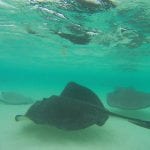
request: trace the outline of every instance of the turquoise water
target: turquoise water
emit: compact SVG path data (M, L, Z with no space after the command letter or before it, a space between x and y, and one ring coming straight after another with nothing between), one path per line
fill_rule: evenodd
M150 71L150 2L147 0L138 0L134 1L124 0L117 0L117 7L106 10L92 10L78 5L74 5L74 1L70 1L58 3L52 3L48 2L42 3L31 3L28 1L7 0L3 1L0 1L0 91L13 91L38 99L49 96L53 94L59 94L66 84L71 81L74 81L90 88L98 94L106 106L106 94L114 89L118 87L132 87L146 92L150 92L150 77L149 79ZM67 39L60 36L59 32L73 35L90 34L90 42L85 44L74 43ZM135 111L130 114L132 115L142 117L149 118L148 108L144 116ZM148 143L145 142L146 148L142 150L148 150ZM102 145L104 149L109 149L109 146ZM124 150L124 148L119 148L120 150Z
M150 51L149 48L149 25L150 21L149 14L149 3L140 1L134 2L119 3L116 8L105 11L90 11L80 8L80 11L70 9L64 6L61 8L62 4L53 4L49 3L37 4L31 4L27 1L20 2L16 1L6 1L6 4L1 4L0 17L0 39L1 52L0 61L1 71L0 88L5 90L19 86L22 84L22 87L31 86L37 88L46 90L49 87L56 85L64 86L65 83L71 80L77 81L83 84L98 88L107 87L123 86L125 85L134 86L148 90L149 80ZM69 27L74 25L77 29L77 25L81 27L77 30L87 30L96 34L92 39L89 44L81 45L72 43L68 40L62 38L50 32L53 30L70 33ZM55 11L55 14L50 14L43 9L47 9ZM121 29L127 30L126 33L121 33ZM61 17L54 15L57 13L61 14ZM36 34L29 33L31 29Z

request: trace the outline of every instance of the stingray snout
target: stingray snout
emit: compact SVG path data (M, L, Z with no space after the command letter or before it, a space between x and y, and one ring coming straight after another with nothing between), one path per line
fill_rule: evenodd
M19 121L26 120L28 118L23 115L16 115L15 117L15 121Z

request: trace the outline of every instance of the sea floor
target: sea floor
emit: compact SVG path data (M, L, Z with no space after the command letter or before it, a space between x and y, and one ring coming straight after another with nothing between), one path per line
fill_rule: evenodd
M81 150L87 149L102 150L148 150L150 147L150 130L136 126L124 120L110 117L104 126L100 127L95 125L84 130L69 132L71 131L64 131L51 127L37 125L31 122L27 121L16 122L14 118L16 114L24 114L30 105L8 105L0 104L0 150L15 150L17 149L26 150Z

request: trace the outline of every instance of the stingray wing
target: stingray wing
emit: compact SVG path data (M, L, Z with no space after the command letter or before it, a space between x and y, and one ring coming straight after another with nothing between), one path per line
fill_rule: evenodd
M74 82L69 82L71 83L68 83L62 92L60 96L71 98L79 100L83 102L85 102L96 106L101 108L105 108L104 107L97 95L91 90Z

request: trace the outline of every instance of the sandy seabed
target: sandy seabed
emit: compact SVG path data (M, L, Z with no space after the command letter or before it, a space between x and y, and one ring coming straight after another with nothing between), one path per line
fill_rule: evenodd
M142 128L132 124L128 123L127 121L116 118L110 118L103 127L99 127L95 125L83 130L70 132L71 131L64 131L51 127L37 125L31 122L27 121L16 122L14 118L16 114L24 114L30 105L21 106L17 105L8 105L0 104L0 150L15 150L19 149L24 150L75 150L85 150L83 149L90 150L92 149L97 150L148 150L150 147L150 132L148 129Z

